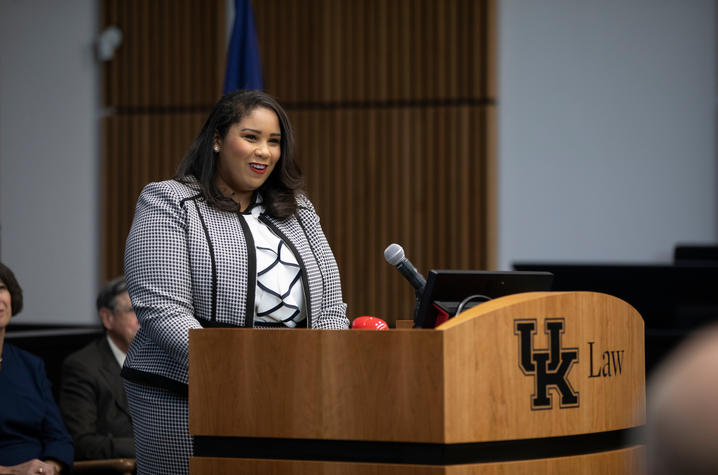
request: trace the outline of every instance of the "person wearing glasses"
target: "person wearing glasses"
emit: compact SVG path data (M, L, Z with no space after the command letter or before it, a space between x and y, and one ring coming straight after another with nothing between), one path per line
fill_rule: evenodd
M105 335L67 357L63 363L60 396L60 407L65 423L74 441L77 460L120 458L135 458L135 449L132 424L123 379L120 374L129 346L140 326L131 304L124 276L120 276L107 283L99 292L96 303L99 316L105 330Z

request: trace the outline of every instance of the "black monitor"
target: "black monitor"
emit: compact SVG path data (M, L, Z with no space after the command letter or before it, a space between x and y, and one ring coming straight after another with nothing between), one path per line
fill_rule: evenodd
M545 271L554 274L553 291L589 291L605 293L626 301L640 313L645 322L645 338L646 370L648 375L662 359L688 335L718 320L718 263L710 265L706 262L699 264L678 259L675 264L621 263L591 263L525 262L514 263L512 268L522 271Z
M462 311L472 307L484 301L507 295L531 291L546 291L551 290L553 275L549 272L496 271L455 270L429 270L425 287L417 305L414 321L414 328L433 328L447 319L456 315L458 310Z
M684 245L676 245L674 249L674 264L681 265L693 265L718 266L718 245Z

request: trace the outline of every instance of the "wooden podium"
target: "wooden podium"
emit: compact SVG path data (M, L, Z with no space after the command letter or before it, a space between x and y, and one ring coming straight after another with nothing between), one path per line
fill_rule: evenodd
M474 307L433 330L411 329L372 331L205 329L190 332L189 425L196 448L190 463L190 474L493 474L635 474L642 469L642 446L635 442L634 429L645 424L644 323L634 308L617 298L593 292L533 292L502 297Z

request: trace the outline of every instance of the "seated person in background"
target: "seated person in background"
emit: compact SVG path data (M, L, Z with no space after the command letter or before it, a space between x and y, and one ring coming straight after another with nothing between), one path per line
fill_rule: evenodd
M68 356L63 364L60 397L60 408L66 425L74 440L77 460L117 458L135 458L135 450L132 424L127 405L127 399L120 373L129 345L140 327L131 304L123 275L107 283L97 297L97 311L107 334Z
M3 344L7 326L12 316L21 312L23 303L22 290L11 270L0 262L0 474L37 474L52 475L68 472L73 463L73 445L52 395L50 382L46 375L43 360L10 344Z

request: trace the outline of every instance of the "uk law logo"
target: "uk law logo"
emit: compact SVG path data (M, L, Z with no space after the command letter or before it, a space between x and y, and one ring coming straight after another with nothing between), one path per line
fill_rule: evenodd
M574 364L578 362L578 348L562 348L561 343L565 322L563 318L547 318L544 323L544 332L548 338L548 348L534 348L534 338L537 334L537 319L520 319L514 320L514 333L519 337L519 366L524 375L534 377L534 393L531 397L531 410L553 409L553 395L557 395L560 408L579 407L579 393L573 389L568 378L570 372Z

